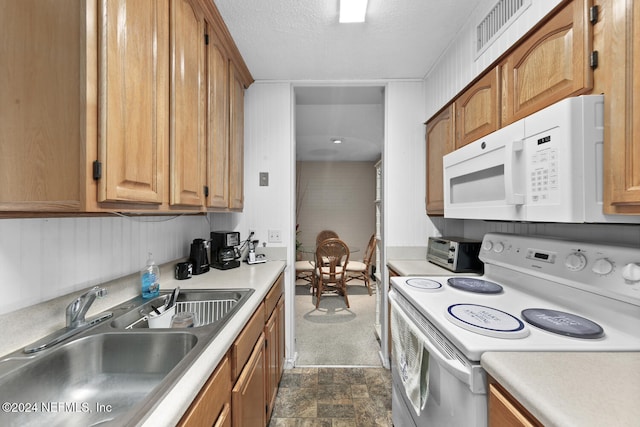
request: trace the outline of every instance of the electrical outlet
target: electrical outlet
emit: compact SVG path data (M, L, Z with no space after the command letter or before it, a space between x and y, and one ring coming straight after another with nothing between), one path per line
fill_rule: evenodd
M268 239L269 243L280 243L281 241L281 237L280 230L269 230L268 233Z

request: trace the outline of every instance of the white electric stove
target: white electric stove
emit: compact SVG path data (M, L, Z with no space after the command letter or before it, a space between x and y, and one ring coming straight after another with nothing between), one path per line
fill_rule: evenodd
M491 233L485 236L480 254L486 268L483 276L419 277L392 277L390 297L392 318L394 397L393 415L395 426L448 425L486 426L486 376L480 365L481 354L490 351L640 351L640 249L569 241L547 238ZM415 340L421 343L419 355L416 351ZM408 378L420 378L419 384Z

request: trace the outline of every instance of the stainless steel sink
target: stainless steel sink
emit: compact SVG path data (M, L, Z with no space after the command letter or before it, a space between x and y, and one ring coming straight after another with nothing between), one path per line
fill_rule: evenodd
M41 358L36 358L9 373L1 379L1 389L4 400L33 404L39 413L21 412L0 414L0 425L92 426L115 419L145 398L194 347L198 341L195 335L184 332L165 332L160 334L138 333L103 333L79 338L56 348Z
M249 289L216 289L214 290L182 290L177 300L177 312L194 312L197 318L196 327L210 326L225 320L239 308L239 302L253 291ZM121 315L117 316L111 323L112 327L120 329L149 328L146 315L153 310L152 306L157 308L165 304L168 293L158 297L140 304L134 304L134 308Z
M0 392L3 402L15 402L16 406L0 412L0 426L77 426L136 425L175 384L249 297L254 289L215 290L185 290L180 293L179 303L232 300L230 307L220 317L198 327L183 329L150 329L140 322L140 312L152 304L164 302L164 296L151 301L135 298L110 309L114 314L114 320L94 327L54 347L31 355L17 351L0 359ZM137 327L128 328L135 322Z

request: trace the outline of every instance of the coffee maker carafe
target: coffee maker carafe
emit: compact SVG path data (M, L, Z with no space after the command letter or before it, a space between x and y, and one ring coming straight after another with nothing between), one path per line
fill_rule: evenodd
M240 233L231 231L213 231L211 234L211 264L213 268L224 270L238 267L240 266L239 255L236 248L240 243Z
M210 267L209 265L208 252L207 250L209 245L208 242L203 239L194 239L191 245L190 256L190 261L192 264L192 275L198 275L209 271Z

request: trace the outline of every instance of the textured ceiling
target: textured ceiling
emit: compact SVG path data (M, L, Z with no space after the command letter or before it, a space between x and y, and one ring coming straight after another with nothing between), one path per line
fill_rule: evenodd
M258 81L272 80L321 82L325 81L360 84L364 81L388 79L422 79L426 75L477 9L496 0L369 0L365 23L338 24L339 0L213 0L229 29L254 79ZM372 156L369 149L371 145L377 145L378 159L382 144L381 117L371 103L362 101L363 91L309 88L304 94L305 103L296 108L297 159L312 160L369 160ZM326 142L333 136L348 136L360 142L357 147L353 144L348 148L345 143L340 149L312 145ZM332 104L325 101L342 91L341 100L335 102L335 112L327 111ZM372 129L381 131L372 141ZM381 97L378 89L368 95ZM302 96L298 88L296 92L299 104ZM315 121L310 118L314 110L317 114ZM351 95L357 97L353 99L344 98Z
M369 0L365 23L338 24L339 0L214 0L255 80L351 80L413 78L423 78L482 0Z

